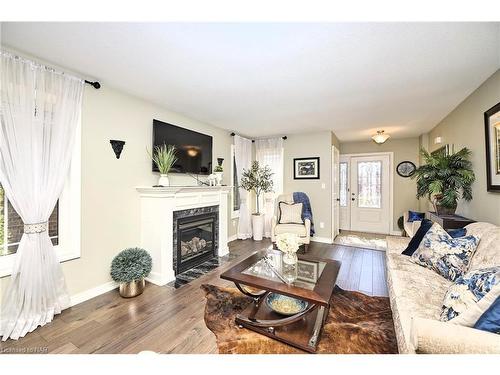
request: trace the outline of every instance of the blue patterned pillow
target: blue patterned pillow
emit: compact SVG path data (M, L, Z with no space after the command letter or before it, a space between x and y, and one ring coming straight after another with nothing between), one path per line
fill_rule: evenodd
M438 224L435 222L425 235L416 251L411 255L410 260L415 263L433 270L442 276L449 280L454 281L468 270L470 260L476 249L480 239L474 235L457 238L453 238Z
M500 296L495 301L486 311L479 319L474 326L474 328L498 334L500 334Z
M446 294L443 303L443 307L441 317L441 321L447 321L456 317L483 298L486 294L490 292L494 286L500 283L500 266L471 271L464 276L458 278L453 285L451 285Z
M425 217L425 213L410 211L408 211L408 218L407 222L422 221Z

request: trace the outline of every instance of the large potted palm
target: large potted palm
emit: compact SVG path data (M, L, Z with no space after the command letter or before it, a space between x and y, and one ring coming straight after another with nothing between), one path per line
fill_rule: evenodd
M425 164L417 168L412 177L417 179L417 198L428 197L438 215L454 214L457 207L458 200L462 198L468 201L472 200L472 185L475 180L475 176L472 168L472 164L470 160L471 151L467 148L463 148L459 151L452 154L448 154L438 153L434 155L421 148L421 151Z
M268 166L260 167L259 162L254 160L250 169L244 169L240 183L241 187L248 191L254 191L256 198L256 211L252 216L252 222L253 236L254 240L258 241L262 240L264 229L264 214L260 212L260 207L259 198L262 193L267 193L273 191L273 182L271 178L273 174Z

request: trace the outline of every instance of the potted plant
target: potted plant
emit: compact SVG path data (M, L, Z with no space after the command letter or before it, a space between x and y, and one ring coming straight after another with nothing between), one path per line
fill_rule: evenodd
M169 186L168 174L177 160L176 153L176 149L174 145L164 145L154 147L153 155L150 155L153 161L157 166L160 173L160 177L158 181L158 185L163 186Z
M127 298L134 297L141 294L143 292L145 285L145 279L149 274L152 268L152 258L146 250L138 248L129 248L122 251L113 258L111 265L111 276L114 281L119 283L119 292L121 296Z
M218 187L219 186L220 186L222 181L223 175L223 169L222 165L218 165L214 167L214 173L216 177Z
M462 198L468 201L472 200L472 185L475 179L471 161L469 159L472 152L467 148L462 148L461 150L453 154L438 153L434 155L423 149L421 151L425 164L417 168L412 177L417 179L417 198L427 196L434 206L435 211L439 215L454 214L456 209L458 200Z
M264 228L264 214L260 214L260 207L259 200L260 194L273 191L273 182L271 178L273 174L269 166L261 167L260 166L258 161L254 161L250 169L246 170L244 169L240 183L242 188L248 191L253 191L256 196L256 211L252 216L253 238L257 241L262 240Z

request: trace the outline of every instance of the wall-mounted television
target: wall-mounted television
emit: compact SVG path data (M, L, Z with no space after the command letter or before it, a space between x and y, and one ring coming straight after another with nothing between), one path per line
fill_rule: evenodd
M170 172L179 173L186 173L206 175L210 174L212 169L212 147L213 141L212 137L207 135L170 124L157 120L153 120L153 151L155 146L159 146L164 144L169 145L175 145L177 152L177 161ZM153 172L159 170L153 161Z

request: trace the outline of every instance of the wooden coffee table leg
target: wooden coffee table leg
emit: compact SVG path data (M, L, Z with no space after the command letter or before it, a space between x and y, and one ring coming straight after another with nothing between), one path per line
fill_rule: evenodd
M315 323L311 337L308 344L311 348L315 350L320 337L321 331L322 330L325 319L325 308L324 306L320 306L316 317Z

